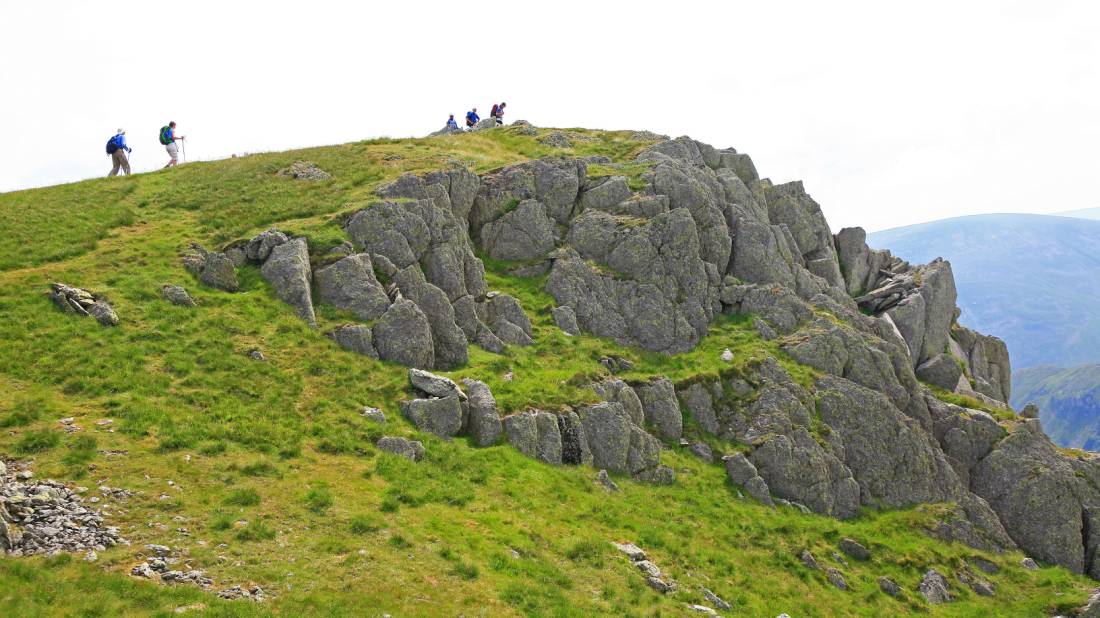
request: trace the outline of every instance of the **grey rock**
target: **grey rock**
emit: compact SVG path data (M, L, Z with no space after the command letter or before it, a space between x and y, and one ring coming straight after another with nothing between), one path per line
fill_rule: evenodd
M744 485L752 478L758 476L757 470L755 467L743 453L737 453L723 457L725 464L727 475L732 482L739 485Z
M339 345L347 350L374 358L378 358L378 354L373 344L373 336L372 331L368 326L361 324L346 324L335 329L328 335Z
M409 367L430 368L434 366L435 360L431 329L428 321L421 310L411 300L401 299L394 303L381 317L372 330L374 345L381 359L396 362Z
M842 573L838 570L834 568L829 568L826 572L828 580L832 585L841 590L848 590L848 586Z
M206 253L202 259L202 265L198 277L201 283L208 286L230 292L235 292L240 288L236 275L234 264L224 253Z
M289 238L283 233L273 228L259 234L247 242L244 249L246 259L256 262L263 262L267 260L273 248L289 241Z
M1028 418L1030 419L1039 418L1039 408L1033 403L1028 403L1024 407L1019 414L1022 418Z
M708 444L701 442L696 442L690 445L690 452L695 456L706 463L714 463L714 456L711 448Z
M704 587L702 590L705 600L718 609L724 611L729 611L733 608L729 603L710 590Z
M414 388L428 396L440 398L455 396L461 401L467 401L467 395L454 381L446 377L437 375L425 370L410 367L408 371L409 382ZM475 381L475 384L485 385Z
M880 590L884 593L892 597L896 597L900 592L900 587L891 579L881 575L877 580Z
M929 569L924 575L919 585L918 589L921 594L929 604L940 604L953 601L954 597L949 592L946 579L939 572L934 569Z
M564 306L562 307L556 307L552 308L552 315L557 326L566 334L576 336L580 334L580 330L575 313L571 307Z
M870 551L862 544L850 538L842 538L838 546L841 551L851 557L857 560L864 561L871 559Z
M555 148L571 148L572 144L568 137L563 133L559 131L555 131L538 138L537 141L547 146Z
M714 407L713 397L711 391L701 383L695 382L680 392L680 398L694 421L706 432L713 435L717 435L719 431L719 426Z
M261 268L261 274L273 287L278 298L293 307L299 316L312 326L317 325L311 295L311 274L307 242L304 237L295 239L274 247Z
M844 436L843 460L860 486L862 502L898 506L950 500L961 491L959 479L933 440L916 421L904 415L883 395L843 379L828 376L818 381L818 404L821 420L840 436Z
M638 562L646 559L646 554L641 548L631 543L622 543L612 542L612 545L619 551L624 554L633 562Z
M683 429L683 418L672 382L666 378L662 377L634 388L641 402L646 423L656 429L656 435L668 444L677 444L682 435Z
M602 210L606 211L626 200L630 197L631 193L626 177L614 176L593 186L586 187L580 196L579 205L581 211L591 209Z
M561 437L556 415L545 411L533 410L507 416L503 420L504 432L509 443L526 456L551 464L562 464L562 450Z
M361 416L375 423L384 424L387 420L383 411L377 408L367 406L361 411Z
M1092 567L1084 562L1089 545L1100 544L1100 531L1089 525L1091 505L1100 502L1100 494L1093 484L1097 474L1087 462L1081 462L1062 456L1039 428L1038 420L1022 420L980 460L970 472L970 489L988 502L1015 543L1024 551L1041 560L1057 564L1081 574Z
M1026 569L1031 570L1035 570L1039 568L1037 563L1033 559L1029 557L1022 558L1021 565Z
M320 299L338 308L353 312L359 320L368 321L374 320L381 316L391 304L388 296L375 277L370 257L366 254L352 254L314 272Z
M469 399L467 421L467 431L476 446L483 447L494 444L500 439L502 432L502 425L496 401L487 385L477 380L467 378L462 381L468 392Z
M169 284L162 285L162 298L175 305L187 307L194 307L197 305L186 290L181 286Z
M646 469L635 474L634 478L638 481L655 485L672 485L675 481L675 471L667 465L658 465L655 467Z
M99 299L87 307L88 314L98 321L101 325L108 326L115 326L119 324L119 318L111 306L105 300Z
M752 497L762 503L769 506L773 506L774 502L771 496L769 489L765 481L760 476L755 476L747 481L744 485L746 492Z
M494 294L485 304L486 322L494 334L506 343L524 346L533 344L531 324L529 319L518 300L508 294Z
M662 571L653 562L643 559L634 562L634 566L645 576L655 578L662 578Z
M601 469L597 474L597 482L609 492L617 492L621 491L620 487L612 480L606 470Z
M463 418L462 407L459 399L456 395L443 398L425 399L418 399L400 402L402 414L420 430L448 439L456 435L461 431L463 424Z
M414 265L401 270L394 279L401 293L417 305L426 318L430 326L434 351L434 367L439 368L449 368L465 364L468 358L467 339L465 334L458 326L454 309L443 290L425 280L420 268Z
M632 472L628 465L628 459L631 447L631 433L632 421L619 402L608 402L582 407L577 411L592 457L592 466L616 473L623 474Z
M545 206L536 200L530 199L522 202L513 210L496 219L485 224L481 229L481 243L491 258L509 260L528 260L546 256L554 247L554 231L552 222L547 215Z
M923 381L948 391L954 391L964 371L957 360L947 353L940 353L921 364L915 370L916 376Z
M800 559L804 565L808 568L816 570L820 570L820 566L813 554L804 548L800 554Z
M674 592L677 590L675 583L666 581L659 578L651 577L647 577L646 580L647 585L653 589L663 594L669 594Z
M776 495L804 504L813 511L843 519L855 516L858 512L860 501L860 489L851 472L834 453L826 451L809 433L804 426L793 428L787 435L778 435L768 440L754 450L751 457L758 473L768 484L770 491Z
M377 441L376 445L380 450L401 456L415 462L421 460L425 453L425 448L421 442L417 441L412 441L402 437L384 436Z
M632 425L630 429L630 444L627 456L627 465L630 473L636 477L647 471L653 470L660 465L660 454L661 448L659 440L640 427ZM663 480L664 472L658 473L653 480Z

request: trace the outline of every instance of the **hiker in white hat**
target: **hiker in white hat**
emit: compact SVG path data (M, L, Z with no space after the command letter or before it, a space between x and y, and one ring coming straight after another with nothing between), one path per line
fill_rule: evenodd
M108 142L106 148L107 154L111 156L113 162L113 166L109 176L116 176L120 168L124 171L125 175L130 175L131 171L127 153L132 152L131 148L127 146L125 138L125 129L119 128L116 133Z

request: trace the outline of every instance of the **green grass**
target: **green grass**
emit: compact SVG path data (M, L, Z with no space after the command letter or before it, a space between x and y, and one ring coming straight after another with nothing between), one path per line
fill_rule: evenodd
M321 307L318 330L308 328L277 300L254 266L240 269L241 290L234 295L202 287L182 269L178 255L194 240L213 248L274 225L306 235L316 253L341 242L340 217L366 204L376 186L406 172L424 171L459 162L482 172L557 151L508 129L434 139L378 140L188 165L173 170L0 195L0 342L0 457L33 459L35 475L138 491L123 503L103 502L131 545L111 548L93 565L68 557L0 560L0 606L10 615L170 615L175 608L200 604L205 615L357 615L630 616L680 615L686 602L703 602L699 589L706 585L735 606L729 615L897 615L918 612L936 616L1043 615L1066 611L1084 600L1092 583L1058 568L1023 571L1018 553L986 557L1004 567L992 580L998 595L990 600L954 586L959 602L929 609L914 590L929 566L952 572L978 551L933 541L923 533L940 506L873 513L844 522L740 500L719 466L703 464L677 447L662 456L679 474L675 486L653 487L618 478L622 493L607 494L593 482L593 469L544 466L503 445L478 450L462 438L447 442L415 432L399 413L397 402L406 395L406 370L341 350L322 333L347 317ZM758 336L745 317L721 317L691 353L668 357L585 336L568 338L554 326L543 279L508 275L511 264L485 260L489 285L518 297L532 320L536 345L496 355L471 346L469 364L448 374L486 381L506 414L534 406L552 410L594 399L584 385L607 374L598 359L618 355L633 362L627 381L665 375L680 383L739 373L771 354L805 385L815 377ZM126 576L144 543L170 544L224 587L255 582L274 595L262 606L225 602L191 587L160 587ZM116 329L56 311L44 293L53 280L105 293L123 321ZM844 535L869 545L873 560L842 569L853 590L841 593L797 561L798 552L809 547L823 564ZM578 130L593 141L575 140L569 154L609 156L614 164L592 170L639 179L645 168L629 162L642 145L625 134ZM657 595L612 547L611 540L637 542L681 587L673 596ZM419 464L375 450L373 444L383 433L421 438L428 452ZM303 183L275 175L296 160L308 160L334 175L329 181ZM165 281L186 285L199 307L176 308L158 296ZM877 592L877 576L892 576L905 590L898 600ZM364 404L382 408L390 420L383 428L358 416ZM73 416L81 430L66 435L56 419ZM260 347L268 361L252 361L246 353ZM738 446L712 439L712 446L728 453ZM732 364L718 360L726 347L736 355Z

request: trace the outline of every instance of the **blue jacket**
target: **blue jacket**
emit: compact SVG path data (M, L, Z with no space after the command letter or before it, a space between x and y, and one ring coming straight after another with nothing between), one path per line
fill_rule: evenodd
M471 126L475 124L480 121L480 118L474 111L469 111L466 116L467 125Z
M129 149L126 143L125 134L118 134L115 136L116 144L120 149L129 150Z

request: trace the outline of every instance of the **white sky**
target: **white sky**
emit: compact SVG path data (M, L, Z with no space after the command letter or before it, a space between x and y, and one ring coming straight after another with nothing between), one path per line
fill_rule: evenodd
M127 129L136 170L152 170L168 160L155 138L159 126L176 119L190 160L357 140L368 137L424 135L475 105L484 116L495 99L509 102L507 120L522 118L541 126L647 129L751 153L761 173L778 182L802 178L834 228L860 224L869 230L979 212L1052 212L1100 204L1100 2L820 2L571 2L384 2L96 1L0 1L0 192L105 175L110 165L103 146L119 125Z

